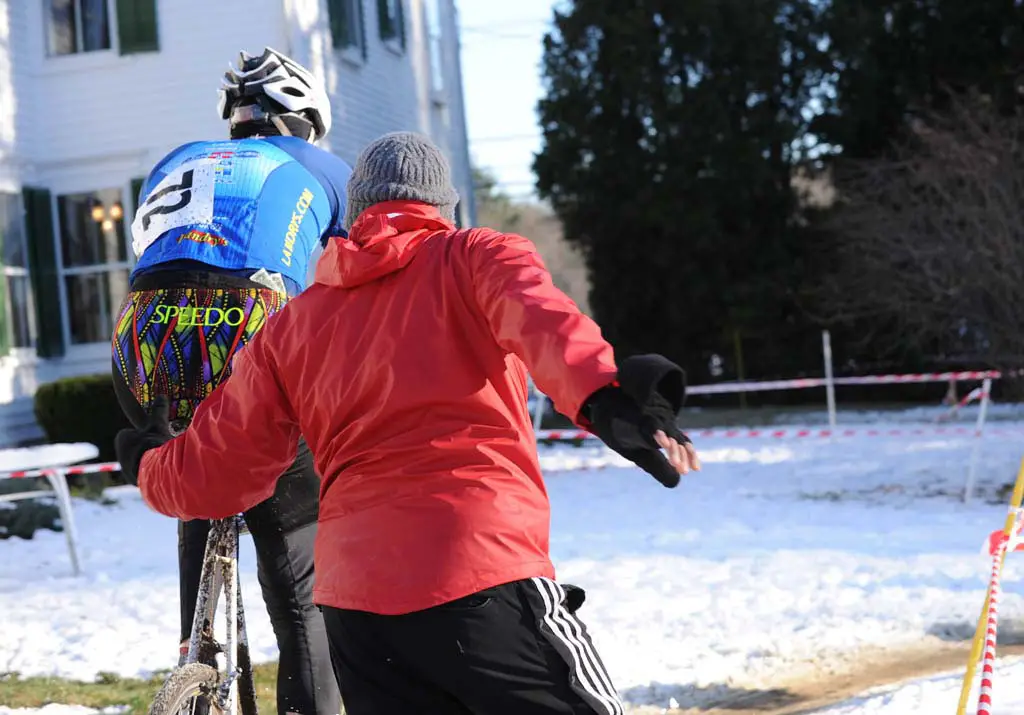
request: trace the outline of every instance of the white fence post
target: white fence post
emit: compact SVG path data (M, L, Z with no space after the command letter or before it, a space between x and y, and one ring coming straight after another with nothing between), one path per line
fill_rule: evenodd
M536 399L536 404L533 417L533 426L536 433L541 429L543 416L546 406L546 397L537 387L530 377L529 384L530 390L534 395Z
M990 402L990 393L992 381L989 377L983 381L979 415L976 423L975 442L971 456L967 480L964 491L963 498L964 504L969 503L972 497L976 477L977 465L982 445L981 440L986 420L988 407Z
M830 336L830 331L824 330L822 334L823 355L825 372L827 405L829 425L831 429L835 429L837 423L836 414L835 387L833 372L833 361Z

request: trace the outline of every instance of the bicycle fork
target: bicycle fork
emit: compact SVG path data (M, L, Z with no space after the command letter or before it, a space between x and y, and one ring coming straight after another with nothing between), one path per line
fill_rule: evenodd
M239 545L237 524L231 520L220 520L213 523L206 548L186 662L202 662L217 668L216 657L218 651L224 655L226 677L218 688L217 705L225 713L237 713L236 705L240 704L242 713L256 713L255 689L237 566ZM226 637L223 649L217 646L213 632L217 602L222 589L225 595Z

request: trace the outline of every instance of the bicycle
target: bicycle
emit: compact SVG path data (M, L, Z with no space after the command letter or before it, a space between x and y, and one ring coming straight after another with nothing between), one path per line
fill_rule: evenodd
M248 644L237 564L238 560L239 535L244 526L239 515L225 519L212 521L206 547L195 613L187 652L156 694L149 710L149 715L167 715L184 712L196 714L221 713L228 715L258 715L252 667ZM226 635L223 647L214 639L214 621L222 590L225 596ZM223 669L218 664L218 655L223 656Z

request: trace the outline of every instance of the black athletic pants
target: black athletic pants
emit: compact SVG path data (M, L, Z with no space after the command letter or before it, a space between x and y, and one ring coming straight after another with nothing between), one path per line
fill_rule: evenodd
M624 708L584 626L574 612L583 601L583 590L540 577L502 585L434 608L397 617L323 607L334 666L348 715L623 715Z

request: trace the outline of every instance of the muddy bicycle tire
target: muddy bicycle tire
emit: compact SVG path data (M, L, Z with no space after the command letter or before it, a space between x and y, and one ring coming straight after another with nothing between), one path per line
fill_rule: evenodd
M220 672L213 667L200 663L189 663L174 670L155 696L149 710L149 715L177 715L189 700L199 697L208 705L207 713L214 714L235 715L221 710L216 703L216 691L220 682Z

